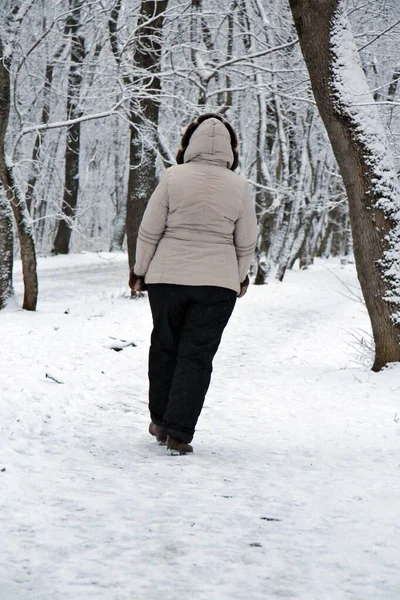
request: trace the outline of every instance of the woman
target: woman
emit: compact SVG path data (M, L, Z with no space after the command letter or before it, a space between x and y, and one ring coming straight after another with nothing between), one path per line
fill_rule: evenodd
M149 405L151 420L149 431L173 453L185 454L193 451L191 442L210 382L213 358L218 348L222 334L232 312L237 298L245 295L249 282L248 273L256 242L256 222L255 211L245 179L233 173L238 165L237 136L228 122L216 114L208 113L197 118L184 133L177 157L177 165L166 170L149 201L139 229L135 265L130 275L130 287L137 292L147 289L154 323L149 356Z

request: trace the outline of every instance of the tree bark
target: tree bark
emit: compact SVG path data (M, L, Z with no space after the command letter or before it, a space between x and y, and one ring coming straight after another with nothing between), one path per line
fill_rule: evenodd
M25 199L27 207L29 213L32 214L32 204L34 197L35 188L40 171L42 147L46 136L46 130L42 131L38 131L35 140L32 153L32 172L27 183L27 189L25 195ZM49 123L50 115L50 100L54 69L56 61L59 59L64 49L64 43L50 62L46 65L43 89L43 102L41 119L40 123L43 125Z
M39 131L36 136L32 153L32 173L27 183L27 191L26 189L25 199L28 211L31 215L31 210L34 193L34 189L37 182L41 151L43 141L46 131L42 132ZM46 66L44 88L43 90L44 100L41 119L41 124L45 124L49 122L49 115L50 111L49 102L49 95L52 83L54 64L47 64Z
M5 307L9 299L13 294L13 287L12 283L13 271L13 230L12 215L8 200L0 190L0 310Z
M79 189L79 163L81 128L80 122L68 126L65 159L65 178L63 198L61 210L63 218L59 221L53 248L53 254L68 254L72 229L75 220ZM70 6L71 12L68 18L67 27L71 35L71 60L68 79L67 106L67 120L79 118L83 115L79 106L82 80L82 67L85 51L84 38L79 34L80 24L80 13L82 6L82 0L70 0Z
M128 183L126 225L129 266L134 267L138 231L148 200L156 185L157 130L159 114L159 103L158 96L161 89L161 81L158 75L161 63L162 35L165 11L168 5L168 0L148 1L142 0L136 40L136 46L133 57L134 66L144 74L139 77L135 76L133 83L148 92L140 101L132 97L130 112L130 167Z
M14 179L12 170L7 164L5 152L5 139L10 113L10 77L11 55L5 55L1 38L0 41L0 180L11 206L17 225L20 243L24 286L24 293L23 308L27 310L36 310L38 290L36 254L32 228L29 221L29 216L24 199ZM11 233L9 214L3 206L2 217L3 240L6 246L1 245L2 253L5 252L5 271L3 288L6 294L10 291L12 272L12 255L9 251L9 237ZM0 262L1 270L4 262Z
M379 124L379 117L371 95L368 90L364 75L346 14L343 0L289 0L302 51L309 73L314 96L342 175L348 198L357 272L371 322L375 344L375 359L372 369L377 372L388 363L400 361L399 264L399 224L396 215L400 206L397 180L383 128ZM368 103L368 112L362 110L356 103Z
M112 224L112 234L110 246L110 252L122 251L126 230L126 196L124 186L125 175L122 169L120 134L120 130L118 122L116 122L113 132L114 137L112 150L113 156L115 179L115 188L112 196L115 207L115 217Z

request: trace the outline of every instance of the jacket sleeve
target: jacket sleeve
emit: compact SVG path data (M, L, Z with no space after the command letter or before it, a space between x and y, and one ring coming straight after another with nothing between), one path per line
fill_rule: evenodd
M246 182L244 194L242 209L238 219L235 224L234 239L238 264L240 282L244 281L251 265L257 240L257 223L254 204L251 198L250 191L248 184Z
M165 229L168 210L168 177L167 172L164 172L158 185L151 196L144 213L138 233L134 271L135 275L140 276L145 276L156 249Z

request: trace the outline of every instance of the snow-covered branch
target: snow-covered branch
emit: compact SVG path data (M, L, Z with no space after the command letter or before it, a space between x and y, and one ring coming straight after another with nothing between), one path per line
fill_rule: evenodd
M118 109L129 99L123 98L114 106L110 109L102 112L84 115L78 118L55 122L51 122L43 124L32 125L24 128L20 131L14 142L14 151L21 138L26 135L35 132L45 131L55 129L70 127L75 124L95 120L103 119L115 115L119 115Z

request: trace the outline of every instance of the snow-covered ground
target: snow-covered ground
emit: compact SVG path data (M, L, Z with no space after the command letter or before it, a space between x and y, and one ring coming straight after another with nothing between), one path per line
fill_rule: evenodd
M400 366L375 374L352 361L350 343L356 329L368 330L368 320L362 305L349 299L343 283L357 287L354 266L323 261L305 272L289 272L284 283L252 288L237 305L217 356L212 383L196 433L193 455L172 457L147 434L147 358L151 319L146 298L131 302L126 290L127 269L125 256L104 254L41 259L40 264L40 300L37 313L22 312L15 303L0 314L0 453L0 600L265 600L279 598L310 600L398 600L400 596ZM135 342L118 353L110 346Z

